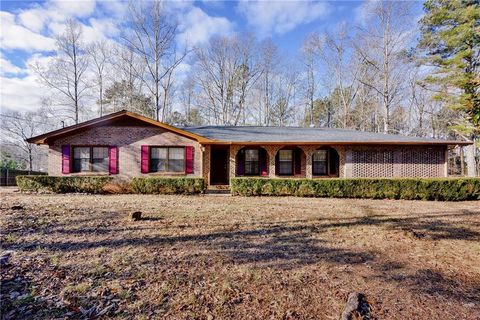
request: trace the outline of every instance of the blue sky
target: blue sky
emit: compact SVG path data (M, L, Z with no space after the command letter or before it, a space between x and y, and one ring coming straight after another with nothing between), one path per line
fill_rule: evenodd
M91 42L103 39L114 41L118 38L128 3L117 0L85 0L77 1L59 0L37 1L5 1L1 0L0 61L0 86L1 93L0 108L34 110L41 106L42 86L37 82L30 65L35 61L46 61L55 45L54 37L63 31L63 23L70 18L78 19L83 25L85 42ZM366 2L357 1L215 1L171 1L166 4L179 21L180 38L193 45L201 45L207 42L212 36L245 32L252 32L260 39L271 38L284 54L294 58L305 36L313 31L322 32L335 29L340 23L359 24L364 19L362 8ZM420 15L422 11L422 2L413 2L414 12Z

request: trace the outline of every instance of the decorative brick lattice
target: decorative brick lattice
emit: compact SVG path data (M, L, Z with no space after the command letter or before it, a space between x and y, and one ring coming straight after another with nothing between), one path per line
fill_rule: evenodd
M403 150L401 158L401 177L439 177L444 175L444 171L445 151L441 149L428 149L412 148Z
M346 154L345 147L341 146L332 146L337 152L339 156L339 177L345 177L345 172Z
M356 147L348 151L350 155L345 166L350 168L347 173L347 177L445 177L445 147L426 147L412 146L410 147L386 147L380 148L370 147Z
M353 150L352 153L352 175L355 177L394 177L394 155L393 150Z

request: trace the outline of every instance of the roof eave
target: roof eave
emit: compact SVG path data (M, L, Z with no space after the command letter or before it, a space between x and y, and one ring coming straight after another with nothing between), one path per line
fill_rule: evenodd
M421 142L413 141L350 141L352 142L344 141L317 141L319 142L305 141L290 142L280 141L230 141L216 140L212 140L206 144L220 145L224 144L233 145L301 145L417 145L421 146L430 145L443 145L447 146L464 145L470 145L474 143L471 141L419 141Z
M108 115L90 120L64 128L56 130L37 136L26 139L25 141L39 145L43 144L47 144L47 139L50 139L60 135L68 134L70 132L74 132L83 128L87 128L91 126L123 116L127 115L128 116L142 121L164 129L168 130L189 138L196 140L201 143L208 143L214 141L204 137L169 125L143 116L126 110L122 110Z

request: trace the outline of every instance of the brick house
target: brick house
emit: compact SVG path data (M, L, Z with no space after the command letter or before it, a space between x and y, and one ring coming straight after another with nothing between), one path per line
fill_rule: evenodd
M472 144L465 141L450 141L382 134L339 129L318 128L238 126L174 127L127 111L121 111L28 139L30 143L48 145L48 174L54 176L89 175L114 175L120 178L128 178L136 176L177 176L204 177L209 185L228 184L231 177L248 176L307 178L400 177L447 177L447 151L451 146Z

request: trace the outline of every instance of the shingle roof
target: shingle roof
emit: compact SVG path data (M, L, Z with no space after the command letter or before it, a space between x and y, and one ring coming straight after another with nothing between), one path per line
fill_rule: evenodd
M427 138L412 137L394 134L385 134L342 129L322 128L286 127L243 126L199 126L197 127L183 127L182 130L188 131L206 138L214 140L230 142L266 142L289 143L307 142L312 143L366 143L417 144L455 144L459 141L450 141Z
M263 143L293 144L297 143L362 144L414 144L467 145L473 143L469 141L452 141L423 138L409 137L398 135L390 135L341 129L319 128L283 127L239 126L208 126L180 128L165 124L129 111L123 110L67 127L49 132L26 140L28 143L47 144L59 137L74 134L95 126L112 124L123 119L128 121L132 120L139 121L147 125L152 125L195 140L204 144L216 143L220 144L231 143L257 144Z

